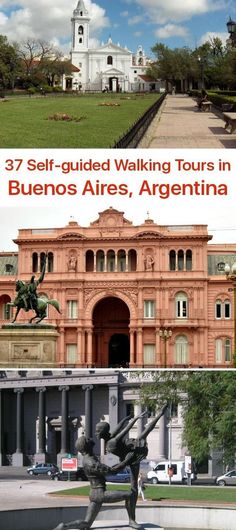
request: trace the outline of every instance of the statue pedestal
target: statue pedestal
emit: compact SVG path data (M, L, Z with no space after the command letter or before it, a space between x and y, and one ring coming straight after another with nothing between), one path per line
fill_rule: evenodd
M9 368L51 368L56 367L56 342L59 335L54 326L46 325L18 324L5 324L0 330L0 367Z

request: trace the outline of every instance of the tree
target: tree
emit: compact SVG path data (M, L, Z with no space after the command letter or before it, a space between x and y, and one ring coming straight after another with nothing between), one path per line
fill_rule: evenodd
M15 81L19 70L19 59L17 47L16 45L11 45L9 44L6 36L0 35L0 89L14 88Z
M181 404L183 412L184 426L183 443L187 446L190 453L196 461L200 462L209 456L214 449L222 451L222 459L225 464L231 464L235 462L236 446L236 377L234 372L203 371L190 372L154 372L153 377L153 383L149 385L142 384L142 400L145 405L154 409L167 402L173 405Z
M50 43L40 40L29 39L20 45L19 51L22 68L22 74L24 81L24 85L33 85L37 86L43 84L47 84L53 87L55 78L58 76L60 77L63 73L69 73L68 68L68 61L62 61L62 53L58 50Z

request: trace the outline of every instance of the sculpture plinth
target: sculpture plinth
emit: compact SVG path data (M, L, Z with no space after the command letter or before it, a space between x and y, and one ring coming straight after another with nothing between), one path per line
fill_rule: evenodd
M50 325L14 324L8 324L1 327L0 332L0 367L9 368L52 368L56 366L56 342L58 337L58 333L55 327Z

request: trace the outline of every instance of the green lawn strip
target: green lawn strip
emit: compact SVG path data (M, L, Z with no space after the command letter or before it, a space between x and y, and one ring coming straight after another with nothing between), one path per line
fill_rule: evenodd
M1 127L0 132L0 148L94 148L111 147L156 100L160 96L152 94L137 96L127 96L121 95L70 96L20 99L15 99L1 103L0 110ZM67 114L77 119L82 117L81 121L54 121L47 118L59 113L59 114ZM116 104L120 106L104 106L103 103Z
M145 490L145 497L148 499L157 501L162 500L199 501L215 503L236 503L236 488L205 487L195 486L187 487L177 486L160 486L162 487L148 485ZM80 496L89 496L89 486L82 486L82 487L59 491L55 495ZM129 489L129 485L118 484L120 485L108 485L107 490L124 490Z

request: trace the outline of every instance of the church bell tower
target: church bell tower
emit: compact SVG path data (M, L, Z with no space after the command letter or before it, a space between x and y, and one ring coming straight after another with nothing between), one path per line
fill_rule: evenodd
M72 24L72 55L77 52L84 52L88 50L89 44L89 25L90 19L88 10L85 7L83 0L79 0L76 9L73 11L73 15L71 20Z

